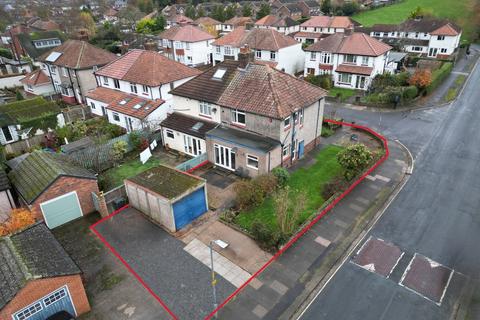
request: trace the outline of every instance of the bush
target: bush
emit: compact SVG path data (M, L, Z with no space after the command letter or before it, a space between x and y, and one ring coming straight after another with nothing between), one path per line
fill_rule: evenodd
M317 76L313 75L307 75L305 78L306 81L310 83L320 87L324 89L329 90L333 87L333 81L331 75L319 75Z
M267 174L261 175L257 177L253 180L253 184L255 188L257 188L263 195L263 197L265 197L273 192L277 188L278 184L278 180L276 176L270 173L271 174Z
M286 169L282 167L276 167L270 172L276 177L277 181L277 185L280 187L284 187L287 184L290 177L290 174L287 169Z
M450 73L452 71L453 65L451 62L446 62L438 69L433 72L431 78L431 83L425 88L426 92L426 94L430 94L434 89L440 85L443 81Z
M410 76L411 75L407 72L402 72L395 75L396 79L397 85L402 86L407 86Z
M418 96L418 88L415 86L408 86L403 89L403 97L404 101L409 101L413 99Z
M136 150L140 150L142 146L142 138L140 134L138 132L134 131L129 134L129 141L132 147Z
M274 241L275 243L274 236L272 230L268 228L268 226L264 223L257 220L256 220L252 223L251 232L253 237L259 242L261 246L268 248L275 246Z
M234 188L235 193L236 191L236 199L235 197L236 205L239 210L243 210L251 208L260 205L264 199L264 195L263 191L256 186L252 180L244 180L235 183Z
M432 75L429 69L417 69L410 79L409 80L409 84L411 85L415 85L417 88L422 89L430 85L432 81Z
M21 230L35 222L33 215L28 209L21 208L19 209L12 209L9 219L0 225L0 236L5 236L16 232Z
M343 167L344 171L344 177L349 181L356 177L359 173L367 167L373 158L372 152L363 144L356 144L347 147L341 150L337 155L337 160L339 164Z
M345 181L344 177L340 176L338 176L333 179L324 185L322 191L322 196L324 200L326 200L330 198L336 193L345 189L347 185L346 181Z

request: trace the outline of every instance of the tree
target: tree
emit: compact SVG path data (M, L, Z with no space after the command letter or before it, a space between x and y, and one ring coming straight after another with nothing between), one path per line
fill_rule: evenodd
M331 13L332 9L332 7L331 0L324 0L322 3L321 7L321 11L326 15L329 15Z
M185 10L185 16L186 16L193 20L194 18L195 20L196 14L195 9L193 5L192 4L188 4Z
M250 3L246 3L242 8L242 16L245 17L250 17L254 14L253 13L252 7Z
M347 180L351 180L357 176L361 171L365 169L373 158L371 151L363 144L355 144L349 146L342 150L337 154L337 160L344 170L344 175Z
M121 22L127 24L131 26L134 26L136 22L142 18L143 16L142 12L136 7L132 6L129 6L119 11L118 16Z
M216 5L218 6L215 6L211 13L210 17L218 21L223 22L227 19L225 19L225 14L224 7L220 5Z
M0 236L5 236L21 230L35 222L33 215L29 210L21 208L22 209L13 209L8 220L0 224Z
M119 140L114 143L111 150L113 161L117 163L122 160L124 156L127 151L127 142L122 140Z
M231 19L236 16L236 9L235 5L231 4L232 5L227 6L225 10L225 20L227 20Z
M199 6L198 10L197 11L197 18L204 17L206 16L206 13L204 8L202 7L204 6Z
M148 34L152 34L154 33L156 28L156 24L154 19L146 18L144 18L137 23L136 30L139 33Z
M92 16L89 12L82 11L79 16L81 25L83 28L87 29L88 33L89 36L92 37L95 35L96 31L95 22Z
M305 207L307 199L305 192L299 192L295 196L288 186L287 187L280 189L273 195L273 199L277 223L281 232L286 235L290 235L294 232L298 222L299 222L299 218Z
M343 14L347 16L351 16L357 12L358 12L360 8L357 2L354 1L350 2L346 2L341 6Z
M166 26L166 18L161 14L159 14L155 19L155 31L159 32L164 30Z
M146 14L150 14L152 11L153 13L153 1L151 0L137 0L137 6L141 12L145 13Z
M419 6L418 6L409 14L409 18L412 19L427 17L433 16L433 11L429 9L423 8Z
M410 85L415 85L418 89L423 89L429 85L431 85L430 84L432 80L432 76L430 70L426 69L417 69L414 74L410 77L409 82Z
M16 100L19 101L24 100L24 98L22 94L18 89L16 92Z
M269 5L270 4L263 2L265 3L262 3L259 10L256 15L256 18L257 20L262 18L270 14L271 13L271 9Z
M12 54L10 50L6 48L1 48L0 46L0 57L4 57L10 59L12 59L13 58Z

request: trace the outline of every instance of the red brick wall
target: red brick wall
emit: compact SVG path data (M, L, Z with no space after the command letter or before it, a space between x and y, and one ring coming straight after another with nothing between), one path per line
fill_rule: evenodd
M16 295L0 312L0 319L12 319L12 315L34 302L44 297L50 293L66 285L72 299L77 315L80 315L91 310L83 285L80 275L72 275L70 276L65 276L33 280L28 282Z
M44 202L73 191L76 191L84 215L88 214L95 211L91 193L94 192L99 192L97 181L93 179L78 178L72 177L60 177L43 193L33 202L31 210L37 219L43 220L43 216L39 205Z

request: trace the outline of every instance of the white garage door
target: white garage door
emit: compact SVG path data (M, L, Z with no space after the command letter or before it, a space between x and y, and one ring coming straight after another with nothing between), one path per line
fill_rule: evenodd
M78 198L77 194L74 190L73 192L63 195L45 202L40 205L46 224L50 229L54 228L61 225L78 218L82 216L82 212Z

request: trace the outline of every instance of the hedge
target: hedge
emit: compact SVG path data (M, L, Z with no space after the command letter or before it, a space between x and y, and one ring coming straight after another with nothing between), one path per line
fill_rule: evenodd
M432 74L432 80L430 84L425 89L426 94L429 94L442 83L445 78L449 75L453 68L453 63L449 62L445 62L439 69L435 70Z
M405 87L403 91L403 97L404 101L408 101L414 99L418 94L418 88L415 86L407 86L409 87Z

